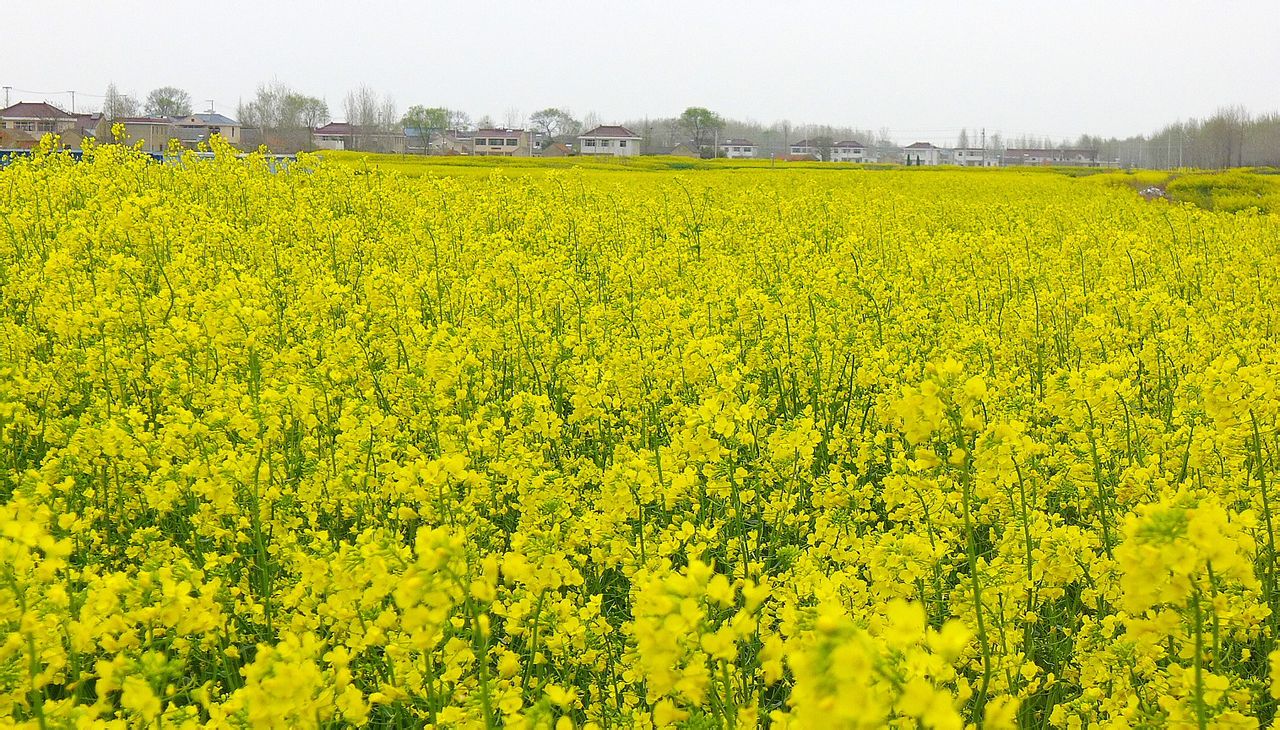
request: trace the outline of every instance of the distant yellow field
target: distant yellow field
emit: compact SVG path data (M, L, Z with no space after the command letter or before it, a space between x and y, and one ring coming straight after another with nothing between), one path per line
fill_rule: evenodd
M415 158L327 152L275 173L255 157L162 164L108 145L78 163L59 155L16 161L0 174L0 715L24 726L415 727L695 728L1250 727L1273 722L1280 689L1280 590L1276 546L1280 443L1280 218L1243 202L1271 195L1265 176L1163 178L1041 170L884 169L645 158L629 161ZM1134 188L1181 186L1199 205L1140 198Z
M371 168L413 176L426 173L458 175L475 174L480 170L486 174L493 169L539 173L551 170L574 169L588 171L659 172L691 170L718 171L780 169L849 170L867 166L841 163L805 162L773 162L767 159L754 160L730 159L705 160L682 157L647 156L637 157L563 157L553 158L401 155L344 151L324 151L315 154L328 161L357 169Z

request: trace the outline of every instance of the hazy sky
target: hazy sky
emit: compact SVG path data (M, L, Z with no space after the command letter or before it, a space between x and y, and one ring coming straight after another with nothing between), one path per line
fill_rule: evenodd
M677 115L685 106L703 105L732 118L889 128L898 141L951 141L960 127L1059 138L1084 132L1121 136L1151 131L1167 121L1210 114L1219 106L1239 103L1256 112L1280 109L1280 0L1154 0L959 2L892 0L863 4L831 2L614 2L561 0L456 2L222 0L210 3L66 0L56 3L20 2L8 10L0 44L0 85L12 86L11 99L71 102L63 90L76 89L79 109L98 105L109 80L141 98L156 85L176 85L188 90L201 108L211 99L228 114L263 81L279 80L305 93L323 97L339 119L346 90L363 83L392 96L401 110L412 104L442 105L502 120L512 108L523 114L554 105L606 121Z

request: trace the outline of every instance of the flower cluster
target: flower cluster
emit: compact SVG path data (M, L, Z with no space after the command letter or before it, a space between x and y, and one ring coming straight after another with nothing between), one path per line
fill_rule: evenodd
M418 727L1210 727L1274 723L1280 695L1280 501L1280 360L1275 309L1280 277L1275 217L1148 203L1114 188L1049 172L740 170L656 173L593 168L399 176L304 156L285 169L223 149L158 164L126 148L103 144L75 161L49 147L0 171L0 716L25 726Z

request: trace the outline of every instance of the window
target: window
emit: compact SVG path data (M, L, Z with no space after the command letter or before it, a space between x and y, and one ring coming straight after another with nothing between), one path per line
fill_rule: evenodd
M596 147L596 139L589 138L584 140L584 147Z
M518 140L515 138L508 138L504 141L506 146L517 146Z
M42 121L37 124L37 129L40 131L50 132L54 131L55 127L54 123L51 121Z
M621 147L626 147L628 141L624 140L620 140L618 146Z
M16 129L23 131L35 131L35 121L17 121L16 124Z

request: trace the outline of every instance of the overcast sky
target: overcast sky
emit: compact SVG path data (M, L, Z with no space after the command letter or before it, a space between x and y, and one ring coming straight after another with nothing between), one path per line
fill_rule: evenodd
M234 115L237 100L250 98L259 82L277 80L326 100L339 119L346 90L363 83L392 96L401 110L413 104L442 105L501 121L512 108L523 115L553 105L608 121L676 115L687 106L701 105L733 118L890 129L897 141L951 141L961 127L1062 138L1083 132L1122 136L1149 132L1175 119L1206 116L1224 104L1242 104L1254 112L1280 110L1280 0L1146 0L959 2L885 0L875 3L801 2L618 2L554 0L458 2L433 0L366 2L230 0L208 3L64 0L58 3L20 2L8 9L0 40L0 85L12 86L11 99L71 103L64 90L77 89L77 108L96 107L109 80L140 98L157 85L187 88L201 109L213 98L217 110Z

